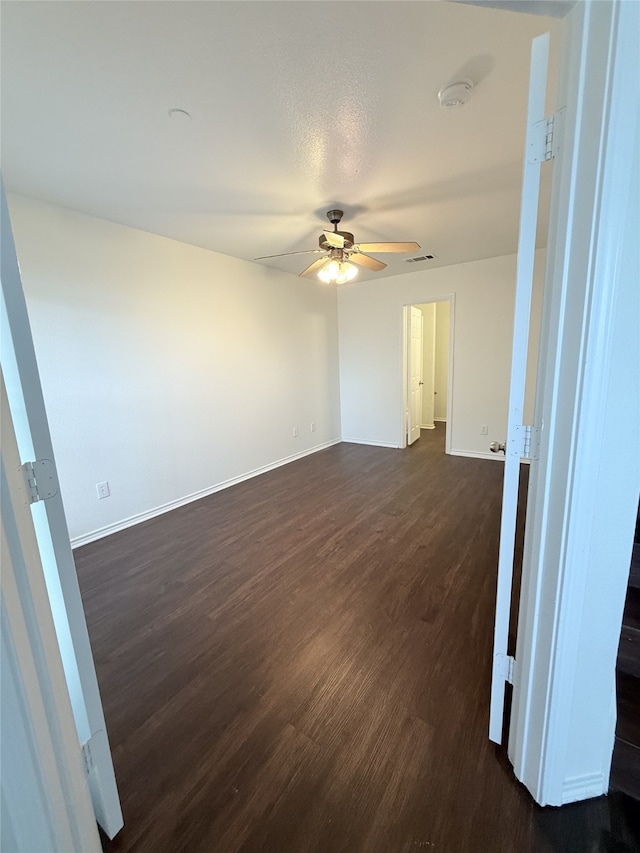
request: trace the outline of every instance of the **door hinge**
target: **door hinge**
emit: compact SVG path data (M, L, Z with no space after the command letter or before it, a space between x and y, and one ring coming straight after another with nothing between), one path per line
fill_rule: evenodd
M53 461L48 459L43 459L32 462L27 462L19 467L23 474L29 505L50 498L57 494L59 486L58 482L57 473Z
M515 664L515 660L513 656L497 653L494 657L494 675L499 678L505 680L511 684L513 684Z
M564 107L552 115L533 124L530 128L527 157L528 163L533 164L547 161L555 157L559 150L562 120L564 116Z
M516 425L514 429L514 438L510 445L510 450L521 458L530 459L539 459L540 433L540 428L532 425Z
M92 737L86 742L81 746L83 759L84 760L85 770L88 776L94 769L94 763L91 748Z

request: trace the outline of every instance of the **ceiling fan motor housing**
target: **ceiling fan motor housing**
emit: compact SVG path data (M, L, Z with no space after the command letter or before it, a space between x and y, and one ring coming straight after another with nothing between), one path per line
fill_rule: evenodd
M344 238L344 248L349 249L353 247L355 241L352 233L338 230L337 226L340 222L344 214L343 210L337 209L328 210L326 215L328 219L334 227L334 233L340 235ZM328 249L333 248L330 243L329 244L323 234L319 239L319 245L321 249Z
M352 248L355 242L355 239L353 234L349 232L336 230L335 233L344 237L344 248ZM330 244L327 242L326 238L323 233L319 238L319 247L322 249L327 249L331 248Z

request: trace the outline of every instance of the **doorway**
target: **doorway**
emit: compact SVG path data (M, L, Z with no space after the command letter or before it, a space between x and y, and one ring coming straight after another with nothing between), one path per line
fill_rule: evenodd
M421 430L431 430L444 427L445 435L445 453L451 453L451 443L453 399L453 328L454 296L428 298L403 307L403 398L401 447L405 448L419 439Z

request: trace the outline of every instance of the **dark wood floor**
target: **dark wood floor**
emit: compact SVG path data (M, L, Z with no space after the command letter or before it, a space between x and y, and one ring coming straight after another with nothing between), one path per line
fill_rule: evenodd
M513 777L505 756L487 741L489 680L502 466L494 462L445 456L440 428L404 451L342 444L75 551L124 812L126 828L104 849L117 852L296 853L588 853L635 851L631 810L622 794L560 809L539 809Z
M640 812L640 508L639 506L630 570L629 581L623 617L617 664L617 719L616 736L611 773L611 787L635 798L638 802L638 808Z

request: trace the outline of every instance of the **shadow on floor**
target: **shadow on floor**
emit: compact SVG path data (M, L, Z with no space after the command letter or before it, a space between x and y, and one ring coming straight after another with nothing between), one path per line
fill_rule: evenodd
M552 850L562 853L640 853L640 804L626 795L619 793L613 793L608 796L555 808L550 807L538 810L535 820L543 836L548 840Z

